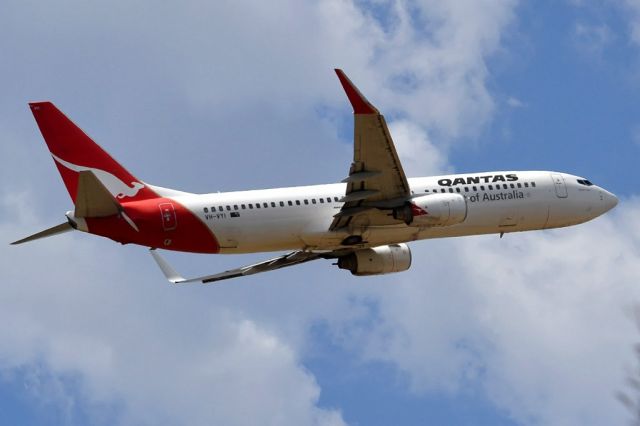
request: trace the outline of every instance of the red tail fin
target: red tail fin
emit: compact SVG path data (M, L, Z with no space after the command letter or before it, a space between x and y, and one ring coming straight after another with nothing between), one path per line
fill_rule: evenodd
M29 104L32 112L69 193L75 203L77 192L79 171L91 170L112 195L123 202L158 197L154 192L117 162L50 102L35 102Z

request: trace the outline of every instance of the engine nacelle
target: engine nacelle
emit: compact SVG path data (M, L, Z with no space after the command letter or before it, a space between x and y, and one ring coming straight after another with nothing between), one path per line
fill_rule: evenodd
M435 194L436 193L413 198L402 206L393 209L393 218L404 221L407 225L416 226L448 226L460 223L466 219L467 213L467 201L463 195L456 193L449 193Z
M342 269L347 269L354 275L362 276L382 274L405 271L411 266L411 252L409 248L406 244L402 243L376 247L372 248L357 250L348 255L338 258L338 267Z

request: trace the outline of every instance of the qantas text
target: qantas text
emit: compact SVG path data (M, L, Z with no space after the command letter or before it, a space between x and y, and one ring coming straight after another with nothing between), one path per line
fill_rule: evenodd
M511 182L519 180L517 174L507 174L505 175L490 175L480 176L460 177L452 179L447 178L438 180L438 184L441 186L446 186L465 185L485 183L506 182Z

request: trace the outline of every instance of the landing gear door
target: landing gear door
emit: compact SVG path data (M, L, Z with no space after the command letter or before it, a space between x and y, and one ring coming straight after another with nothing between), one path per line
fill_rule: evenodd
M562 198L566 198L568 195L566 185L563 176L559 174L551 174L552 179L554 183L556 193L557 197Z

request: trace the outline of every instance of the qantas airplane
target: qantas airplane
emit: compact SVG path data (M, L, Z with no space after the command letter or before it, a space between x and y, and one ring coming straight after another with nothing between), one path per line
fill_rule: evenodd
M318 259L334 259L338 267L360 276L406 271L411 265L411 252L406 242L435 238L505 233L563 227L582 223L598 217L618 205L617 196L581 177L553 171L502 171L423 177L407 179L384 118L340 69L336 73L354 110L354 155L347 177L339 183L333 184L206 194L195 194L155 186L138 179L117 162L50 102L37 102L28 104L76 208L66 213L66 222L13 243L18 244L61 233L73 229L106 237L123 244L132 243L148 247L165 276L172 283L211 282L273 270ZM183 278L159 255L156 249L201 253L237 253L289 251L273 259L212 275L188 279Z

